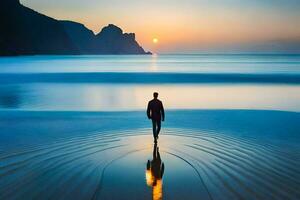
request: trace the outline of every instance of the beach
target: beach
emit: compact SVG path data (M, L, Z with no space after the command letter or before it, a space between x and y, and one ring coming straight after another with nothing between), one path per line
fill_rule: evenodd
M298 199L300 195L300 112L300 86L300 56L290 55L201 55L195 56L163 55L158 57L148 56L46 56L10 58L6 57L0 59L0 115L0 199L147 199L215 199ZM165 107L166 118L156 147L153 142L152 125L146 114L146 107L154 91L158 91ZM148 165L157 162L161 165L159 179ZM186 65L185 71L180 70Z

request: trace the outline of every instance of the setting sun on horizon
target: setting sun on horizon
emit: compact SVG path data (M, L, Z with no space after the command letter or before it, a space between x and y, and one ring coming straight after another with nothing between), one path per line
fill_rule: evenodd
M147 50L151 51L155 50L159 53L189 53L222 51L231 52L247 51L256 52L279 52L283 51L300 52L299 45L295 47L295 44L300 44L300 15L299 13L300 5L299 1L292 0L282 1L284 0L273 1L269 0L261 1L215 0L217 1L199 0L174 1L168 0L161 1L155 0L152 2L133 0L129 1L114 0L112 4L103 0L89 0L85 1L75 0L71 2L67 0L20 0L23 4L33 9L57 19L64 20L70 20L80 22L95 33L99 33L102 27L110 23L117 25L126 32L134 32L139 43ZM159 34L159 40L164 41L159 47L153 44L160 42L151 37L154 33Z
M158 39L157 38L153 38L153 40L152 40L154 44L157 44L158 43Z

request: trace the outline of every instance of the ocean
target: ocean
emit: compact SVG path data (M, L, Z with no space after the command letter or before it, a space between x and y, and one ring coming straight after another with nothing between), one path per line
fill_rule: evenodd
M148 100L152 97L153 91L157 91L168 109L258 109L296 111L300 111L300 87L300 55L165 55L113 56L50 56L6 57L0 59L0 109L7 110L53 110L58 111L62 110L75 111L119 111L144 110Z
M158 199L299 199L300 191L300 55L280 54L212 54L178 55L168 55L40 56L0 57L0 199ZM145 109L154 92L158 92L166 111L166 120L162 125L158 145L153 145L151 122L147 119ZM159 151L160 163L164 163L163 175L158 179L147 166L155 160L154 151Z

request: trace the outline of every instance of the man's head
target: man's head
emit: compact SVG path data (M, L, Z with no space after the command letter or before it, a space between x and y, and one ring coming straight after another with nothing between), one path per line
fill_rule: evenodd
M156 100L158 98L158 94L159 93L155 92L154 91L153 96Z

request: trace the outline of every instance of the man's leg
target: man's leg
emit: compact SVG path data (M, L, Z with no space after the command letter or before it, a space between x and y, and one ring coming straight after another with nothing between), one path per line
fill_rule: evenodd
M157 128L156 121L152 119L153 133L154 140L156 137L156 131L157 130L156 126Z
M157 133L156 131L157 135L156 134L157 138L159 134L161 129L161 120L157 120Z

